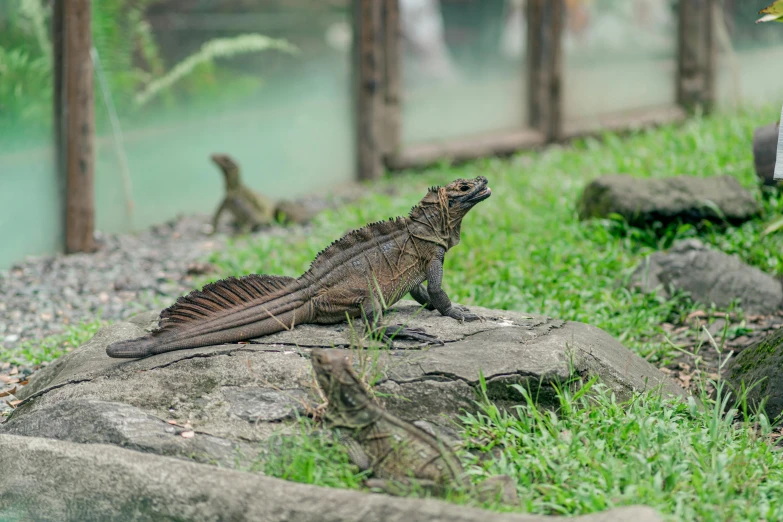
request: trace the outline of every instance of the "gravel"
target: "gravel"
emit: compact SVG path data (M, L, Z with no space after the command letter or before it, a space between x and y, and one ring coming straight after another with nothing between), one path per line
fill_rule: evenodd
M119 235L96 234L99 250L93 253L31 258L0 274L0 346L11 348L25 341L36 340L63 332L67 326L100 317L106 321L126 318L141 310L168 304L175 298L193 288L193 278L211 268L199 262L212 251L226 244L226 234L209 235L209 216L183 217L137 234Z
M173 221L133 234L112 235L96 232L97 251L93 253L31 257L5 271L0 271L0 351L64 332L68 326L99 318L109 321L125 319L140 311L169 306L177 297L195 288L194 280L215 271L205 260L210 253L226 245L232 230L229 218L222 219L216 234L211 235L211 216L200 214L179 217ZM0 363L0 424L14 405L15 387L24 385L28 377L40 367ZM294 204L302 206L309 215L355 201L367 193L367 189L354 184L336 188L330 195L313 195L298 199ZM274 226L257 231L253 236L290 234L288 227Z
M211 272L211 267L202 261L212 251L226 244L228 235L221 232L210 237L209 215L197 215L179 218L136 234L118 235L96 234L97 252L29 258L6 271L0 271L0 349L10 349L27 341L36 341L62 332L70 325L92 320L97 317L112 321L126 318L142 310L168 306L180 295L192 289L194 277ZM15 405L14 393L38 367L0 362L0 423ZM274 233L284 229L276 228L261 233Z
M173 221L134 234L112 235L95 233L99 249L93 253L30 258L6 271L0 271L0 347L11 348L26 341L35 340L63 332L67 326L100 317L106 321L124 319L140 311L170 305L175 298L193 289L193 279L212 271L212 267L203 262L210 252L225 246L232 231L229 217L221 220L216 235L211 235L210 215L179 216ZM313 195L298 199L293 204L307 210L310 215L354 201L366 194L366 188L350 184L335 188L330 195ZM287 227L273 226L258 231L252 235L281 235L289 233Z

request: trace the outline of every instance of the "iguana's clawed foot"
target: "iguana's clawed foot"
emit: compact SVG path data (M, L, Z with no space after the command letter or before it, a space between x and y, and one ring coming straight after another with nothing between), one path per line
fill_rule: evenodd
M385 344L386 343L393 347L393 340L409 340L423 343L444 345L444 342L435 336L428 334L421 328L407 328L399 324L386 327L382 334L381 338Z
M478 321L484 321L484 318L475 314L471 313L468 308L462 307L452 307L448 314L448 316L460 322L460 323Z

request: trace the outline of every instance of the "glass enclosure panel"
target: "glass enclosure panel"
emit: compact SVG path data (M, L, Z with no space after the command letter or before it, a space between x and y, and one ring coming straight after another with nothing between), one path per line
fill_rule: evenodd
M28 255L51 254L61 249L63 240L61 199L56 171L52 119L52 64L50 34L51 11L45 2L0 2L0 244L0 269L4 269Z
M350 0L223 0L219 1L163 0L93 2L93 35L98 54L95 97L97 125L96 190L97 225L100 230L114 232L143 227L175 217L178 213L212 213L223 196L222 176L208 158L214 153L230 154L240 163L245 184L272 198L291 197L320 190L354 179L354 140L352 108Z
M773 105L779 107L783 101L783 68L777 66L783 62L783 24L771 22L757 24L753 23L760 17L758 11L772 2L751 2L735 0L724 0L723 4L724 8L716 20L715 39L719 51L716 81L716 95L719 106L734 107L740 104ZM780 111L770 118L776 120Z
M677 2L669 0L566 0L566 16L563 39L564 65L563 91L565 120L589 120L597 116L618 115L630 111L676 105Z
M402 142L408 144L474 135L491 131L516 130L527 126L527 88L525 71L526 25L524 18L524 0L400 0L400 20L402 39Z

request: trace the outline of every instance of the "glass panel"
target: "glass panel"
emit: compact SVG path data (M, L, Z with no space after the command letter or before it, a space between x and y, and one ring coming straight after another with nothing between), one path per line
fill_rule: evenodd
M772 2L750 2L725 0L723 15L717 18L715 36L719 51L716 84L716 93L719 105L726 107L742 104L755 104L760 105L773 104L779 107L783 100L783 68L776 65L783 63L783 25L773 22L754 24L759 17L758 11Z
M97 158L96 171L97 227L111 233L161 222L184 212L212 213L223 195L223 179L208 157L213 153L228 153L240 163L246 184L272 198L290 197L328 188L336 183L354 180L354 144L352 112L350 1L292 0L241 0L214 2L185 0L149 1L93 1L93 33L99 61L96 71ZM112 125L112 111L117 111L119 126Z
M52 65L50 35L51 11L45 2L0 2L0 242L0 270L28 256L54 253L62 247L62 209L58 181L55 168L52 117Z
M564 29L564 120L588 119L600 115L615 114L634 110L675 105L676 98L677 3L669 0L566 0L566 19Z
M468 136L490 131L513 130L527 127L527 103L525 65L525 43L524 0L400 0L402 47L403 102L402 109L402 142L406 144Z

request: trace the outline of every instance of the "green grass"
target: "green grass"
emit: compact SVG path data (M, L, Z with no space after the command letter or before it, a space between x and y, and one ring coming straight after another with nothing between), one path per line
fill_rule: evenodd
M645 255L685 238L696 237L776 276L783 274L783 232L763 235L764 229L781 218L783 198L778 192L758 188L753 168L751 142L753 129L776 119L777 110L769 109L693 119L680 126L667 126L620 137L611 134L545 150L520 154L509 160L486 159L455 167L444 164L420 172L403 174L386 181L400 190L396 196L373 195L359 204L322 214L310 231L235 243L211 258L221 277L252 272L297 276L306 270L315 254L350 229L394 215L404 215L430 185L446 183L458 177L488 176L494 195L471 211L463 223L462 243L447 255L443 288L459 303L541 314L590 323L608 331L631 349L657 364L666 363L674 347L663 338L662 322L679 322L698 306L681 296L668 300L626 289L622 283ZM504 413L483 402L480 414L463 416L461 427L466 446L480 453L502 447L501 456L480 461L464 448L460 455L476 481L498 472L516 476L522 511L551 514L586 514L621 505L642 504L653 506L672 520L783 520L783 459L771 449L770 427L764 416L748 416L736 423L704 395L705 409L669 402L651 393L635 397L628 404L619 404L600 384L590 383L591 393L561 392L559 413L544 411L530 403L519 406L516 412ZM761 217L737 227L675 225L638 229L614 219L579 222L575 208L580 191L595 176L620 172L640 177L732 175L758 199L763 210ZM264 469L267 474L323 485L335 486L335 476L343 487L357 487L356 470L338 458L340 471L328 471L317 465L321 448L314 448L305 429L279 456L277 464ZM313 476L316 467L323 478Z
M772 274L783 274L783 232L762 236L763 229L781 215L783 199L779 194L760 193L753 170L751 139L754 127L773 121L777 114L771 110L693 119L680 127L670 126L640 132L624 138L609 134L600 141L593 139L578 141L568 148L552 147L541 153L524 153L509 160L485 159L457 167L445 165L396 177L388 182L401 190L397 196L374 195L359 204L320 215L313 231L242 242L214 254L210 260L220 269L216 277L254 272L298 276L306 269L316 253L350 229L395 215L404 215L423 195L428 185L446 183L458 177L488 176L494 195L473 209L463 222L462 243L446 255L444 287L455 302L522 311L586 322L607 330L627 346L654 362L665 359L671 348L661 341L661 323L691 312L689 303L680 299L667 300L626 290L621 283L643 256L680 238L697 237ZM690 225L672 225L663 230L632 228L617 220L578 221L575 206L581 190L593 177L614 172L643 177L733 175L763 202L763 217L738 227L719 228L707 225L698 230Z
M383 182L399 189L396 196L373 195L358 204L321 214L307 232L293 227L286 236L243 238L209 259L220 270L216 278L253 272L297 276L306 270L316 253L350 229L387 217L406 214L430 185L446 183L458 177L488 176L494 195L471 211L463 223L462 243L446 256L444 288L458 303L521 311L586 322L605 329L631 349L657 364L666 363L674 348L663 339L662 322L678 322L696 307L682 296L670 300L625 289L623 282L643 256L683 238L696 237L772 274L783 275L783 231L764 235L764 229L781 218L783 195L758 188L753 170L751 142L753 128L774 121L778 110L770 109L693 119L680 126L667 126L620 137L610 134L543 151L520 154L508 160L484 159L456 167L444 164L420 172L403 174ZM783 520L783 458L772 450L769 423L763 415L745 415L736 423L732 414L723 415L723 407L703 395L704 410L687 403L672 403L650 392L621 405L598 383L590 382L579 392L563 387L558 413L543 410L528 402L507 414L482 400L479 413L460 418L464 446L459 453L475 481L502 472L516 477L522 511L551 514L586 514L621 505L642 504L653 506L672 520ZM641 177L733 175L756 196L763 209L761 217L738 227L676 225L638 229L614 219L579 222L574 208L581 190L593 177L614 172ZM284 440L254 468L273 476L332 487L360 488L363 475L348 462L346 454L304 419L299 433ZM32 343L1 355L2 359L49 360L63 353L63 342L75 346L90 337L97 324L79 326L39 347ZM737 334L743 326L727 325L723 336ZM498 457L478 459L492 450L503 449Z
M606 388L589 382L577 392L562 389L559 394L560 408L557 413L538 409L522 387L519 391L526 394L527 403L519 406L514 414L501 411L485 400L479 414L463 416L464 436L470 446L482 453L502 447L502 458L486 459L476 477L504 473L516 478L523 511L551 514L579 514L596 512L622 505L643 504L653 507L673 520L723 521L728 520L783 520L783 459L771 449L769 424L763 416L749 417L744 422L733 423L733 414L723 416L721 406L701 397L709 406L703 410L695 404L666 400L653 393L637 396L625 404L618 403Z
M501 411L485 397L478 400L477 414L465 414L458 419L463 441L457 451L472 481L477 485L491 476L503 474L516 478L520 506L481 503L469 495L456 493L448 499L456 503L477 505L500 511L516 511L552 515L576 515L599 512L616 507L641 504L653 507L670 521L783 520L783 459L773 448L771 425L763 414L741 413L743 403L727 396L723 384L717 383L718 395L713 401L703 392L700 397L703 408L693 399L687 402L665 399L655 392L636 395L626 403L618 402L609 390L593 379L578 386L566 385L558 388L559 410L551 411L538 408L525 387L514 386L526 399L511 412ZM306 418L301 420L299 433L281 438L251 470L288 480L330 487L361 489L364 476L348 459L347 453ZM724 415L726 404L741 404Z
M249 471L263 472L268 475L292 481L331 487L339 487L357 489L361 488L362 482L367 476L367 472L362 472L350 462L348 453L343 446L335 444L328 432L318 430L315 424L308 418L299 418L299 432L292 436L273 436L268 442L268 448L257 461L250 467Z
M0 344L0 361L16 364L35 365L45 362L49 362L58 358L90 340L101 326L107 325L106 321L97 318L90 321L86 321L76 325L68 326L62 334L50 336L38 341L25 341L12 348L4 348Z

